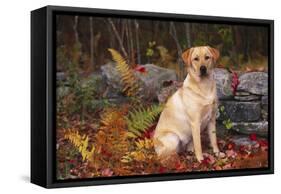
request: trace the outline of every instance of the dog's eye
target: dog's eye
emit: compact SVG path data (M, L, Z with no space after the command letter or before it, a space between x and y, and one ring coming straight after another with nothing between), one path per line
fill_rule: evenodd
M205 60L211 59L210 58L210 56L205 56Z
M199 61L199 58L197 57L194 58L195 61Z

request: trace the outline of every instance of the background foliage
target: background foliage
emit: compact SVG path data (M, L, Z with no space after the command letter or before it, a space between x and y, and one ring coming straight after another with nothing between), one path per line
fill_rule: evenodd
M257 69L262 68L267 70L268 43L268 33L267 28L262 26L236 25L178 22L151 20L127 19L78 16L57 15L57 46L64 49L64 53L68 57L73 57L79 61L79 68L85 72L89 72L97 70L111 58L110 53L106 52L108 48L113 48L120 52L123 57L128 59L129 65L152 63L165 67L176 69L181 79L184 78L183 72L184 66L180 56L183 50L194 46L207 45L218 48L221 53L221 60L219 65L234 69L245 69L246 67ZM58 60L57 66L59 71L65 71L67 68L62 60ZM75 50L80 49L76 56L72 56Z

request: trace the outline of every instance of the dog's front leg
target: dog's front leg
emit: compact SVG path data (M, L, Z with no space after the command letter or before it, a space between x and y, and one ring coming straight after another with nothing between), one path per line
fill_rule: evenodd
M201 134L200 128L200 124L199 119L195 119L197 120L195 121L191 124L192 132L193 143L194 147L195 155L198 161L200 162L204 159L203 157L201 143L201 137L200 132Z
M218 153L220 152L217 144L216 129L216 122L215 118L216 117L212 118L210 122L208 123L207 128L210 141L210 143L214 153L216 154L220 154Z
M211 146L213 148L213 152L214 152L216 156L221 158L225 157L225 153L221 152L220 151L218 147L216 133L216 123L215 116L209 123L207 127L208 132L210 140Z

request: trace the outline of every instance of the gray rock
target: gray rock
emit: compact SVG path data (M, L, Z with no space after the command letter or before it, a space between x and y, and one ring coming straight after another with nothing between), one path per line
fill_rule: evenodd
M115 64L110 62L111 63L104 64L106 65L101 66L101 74L106 81L108 87L109 87L114 90L115 90L116 93L122 91L120 90L122 86L120 79L121 81L121 78L115 67Z
M267 137L268 135L268 122L266 121L262 121L258 122L240 122L238 123L234 122L233 125L232 130L233 130L239 133L248 135L252 133L254 133L260 136Z
M115 64L112 62L110 62L102 66L101 67L101 74L103 78L103 80L105 80L106 85L105 87L106 89L103 97L112 99L116 98L119 99L123 97L125 97L124 96L121 91L122 91L122 87L121 78L118 72L115 67Z
M262 108L261 113L262 120L267 121L268 119L268 110L263 109Z
M106 80L104 78L101 74L101 72L95 72L84 78L86 79L81 80L81 86L84 87L90 86L90 88L94 89L96 93L100 94L100 96L104 96L103 95L106 89L107 83L106 85Z
M64 72L57 72L56 75L56 80L59 81L65 81L66 80L66 76Z
M254 95L243 95L239 96L241 95L237 96L238 95L234 96L234 99L240 101L255 101L260 99L260 96Z
M262 105L266 105L267 107L268 103L268 96L266 95L267 96L262 96L261 101Z
M142 95L143 95L145 99L157 99L157 97L161 90L164 81L177 80L177 76L175 71L170 69L163 68L152 64L148 64L144 65L146 69L146 73L135 72L136 77L140 80L140 84L142 88ZM122 88L122 84L120 81L120 76L117 71L115 67L114 63L109 63L107 64L102 66L101 68L102 74L105 78L107 85L112 88L112 93L119 93L120 95Z
M177 80L177 76L175 70L164 68L151 64L146 64L145 66L147 74L146 72L146 74L138 72L136 72L137 77L144 83L143 93L146 97L144 98L149 99L157 99L158 95L160 92L163 86L163 83L166 81L175 81Z
M219 68L215 68L214 73L214 77L216 81L217 91L218 100L219 99L228 99L232 97L233 96L231 86L231 74L225 69Z
M220 101L219 103L219 107L223 106L224 108L224 110L219 112L218 120L222 120L229 119L233 122L248 122L257 121L260 119L261 111L261 103L258 101L245 102L233 101Z
M252 146L256 144L256 141L254 141L250 140L250 138L246 136L246 137L243 135L235 135L231 137L230 140L230 141L234 142L236 146L247 146L251 145Z
M183 82L181 82L173 81L170 85L162 88L160 92L157 96L158 97L158 101L161 103L166 103L170 96L172 96L181 86L182 88Z
M262 118L265 120L269 119L268 118L268 96L266 95L267 96L262 96L261 100L262 110Z
M263 72L248 72L250 73L245 73L240 76L239 79L240 82L237 89L239 91L244 91L249 92L253 94L262 95L267 95L268 93L268 74Z

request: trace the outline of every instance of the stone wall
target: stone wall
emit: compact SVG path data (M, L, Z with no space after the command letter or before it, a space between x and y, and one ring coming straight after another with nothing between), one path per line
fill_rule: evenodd
M231 84L232 76L229 72L224 69L215 69L215 76L217 84L218 95L219 101L219 107L223 106L223 111L218 111L218 115L217 119L219 124L222 124L223 121L229 119L232 123L232 130L242 134L248 134L255 133L258 135L266 137L268 133L268 74L263 72L255 72L241 73L239 76L239 83L235 96L232 91Z
M232 126L231 129L241 134L248 134L255 133L258 135L266 137L268 133L268 124L267 120L268 114L268 74L263 72L259 72L239 73L239 83L236 94L234 95L231 87L232 79L232 74L225 69L217 68L215 70L215 77L217 85L217 93L219 101L219 109L224 111L218 111L217 120L219 130L228 130L226 126L222 123L226 120L230 122ZM151 64L145 65L146 73L135 72L136 76L140 79L140 84L142 84L143 90L142 94L146 100L150 100L154 101L163 102L183 84L177 81L177 76L174 70L167 69ZM121 94L122 86L120 81L120 77L113 63L109 63L102 66L101 71L90 76L87 80L91 79L92 76L95 79L99 79L101 93L103 98L109 99L109 101L116 102L125 102L126 98ZM65 77L63 73L57 73L57 80L64 81ZM58 93L64 92L67 87L57 89Z

